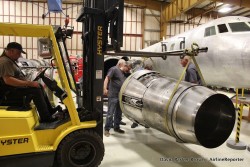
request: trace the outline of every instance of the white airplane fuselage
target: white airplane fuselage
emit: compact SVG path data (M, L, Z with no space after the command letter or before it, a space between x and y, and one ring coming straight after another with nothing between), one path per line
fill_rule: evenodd
M208 51L204 53L199 53L197 57L195 57L200 68L203 76L207 85L234 88L250 88L250 18L237 16L228 16L230 17L225 17L214 20L200 26L189 31L155 44L142 50L142 51L155 52L170 51L184 49L190 49L193 42L197 43L201 47L208 47ZM183 68L180 64L180 57L176 56L168 56L166 60L158 58L147 59L146 61L151 62L153 66L153 70L158 71L167 76L178 79L183 71ZM185 37L185 48L181 43ZM162 47L163 43L166 47Z

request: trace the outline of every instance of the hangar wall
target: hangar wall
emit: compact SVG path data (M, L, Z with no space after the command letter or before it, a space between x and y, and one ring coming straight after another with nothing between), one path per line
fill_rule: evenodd
M160 37L160 33L162 30L160 28L161 20L160 12L142 7L127 5L129 4L125 4L124 13L124 30L123 28L124 36L124 44L122 50L130 50L134 51L139 50L158 42L163 38L169 38L186 31L194 28L201 24L205 23L212 19L211 17L202 17L204 18L197 17L193 19L188 19L192 17L191 15L182 15L177 18L172 20L166 24L167 28L166 34L164 37ZM65 23L65 16L60 13L49 13L45 19L42 19L42 14L48 13L47 3L43 2L34 2L12 1L4 0L0 2L0 22L15 23L35 24L48 25L58 25L63 26ZM67 41L68 53L72 55L82 55L82 42L81 38L82 24L75 21L78 12L82 6L82 4L72 4L68 3L61 6L65 9L63 12L68 15L70 19L69 26L74 26L74 33L72 39ZM26 58L32 59L33 58L37 58L37 38L15 37L0 37L0 54L5 46L11 41L16 41L22 43L24 48L27 52Z
M167 30L165 38L169 38L181 33L182 33L197 27L202 24L203 24L215 19L212 17L207 16L191 18L194 16L190 15L182 14L182 15L176 18L171 20L167 25Z
M41 2L32 2L8 1L4 0L0 2L0 22L13 23L35 24L44 25L59 25L63 26L64 24L65 16L62 14L49 13L44 20L42 19L42 15L47 13L48 11L47 7L47 3ZM81 5L69 4L63 4L62 7L68 9L63 12L70 17L69 26L74 26L74 34L71 40L67 40L67 45L69 49L69 53L74 54L81 54L82 50L81 39L81 32L80 34L82 28L81 24L76 22L75 19L77 12L81 7ZM4 36L6 37L0 36L0 53L2 50L10 41L15 41L21 43L24 48L27 52L27 58L31 59L32 58L37 58L37 38L21 37L14 37Z
M160 12L158 11L147 9L143 9L145 10L144 14L145 18L145 22L144 35L145 35L144 40L144 47L150 46L151 45L160 41Z
M125 5L124 12L124 22L123 33L124 31L123 40L123 45L122 50L128 50L135 51L141 49L143 46L143 28L144 23L143 14L144 11L143 8L139 7Z
M166 27L167 30L165 36L163 37L160 36L162 30L160 28L161 20L160 22L161 16L161 15L159 11L152 10L148 9L145 9L144 15L145 19L144 38L144 46L146 47L161 41L160 39L167 39L184 32L192 29L200 25L208 22L215 19L214 18L213 16L206 16L200 17L200 16L193 18L192 14L183 14L174 19L173 19L166 24L167 28Z
M48 11L47 7L47 3L41 2L32 2L1 0L0 3L0 22L11 23L37 24L44 25L58 25L63 26L65 23L65 16L60 13L49 13L45 19L42 19L42 14L46 14ZM133 51L141 49L143 44L143 27L144 23L143 16L143 9L139 7L126 6L124 10L124 45L122 49L127 50L133 50ZM70 19L69 26L74 26L74 32L73 36L71 40L67 40L68 53L72 55L82 55L82 42L81 38L82 24L75 21L78 12L81 8L83 4L72 4L68 3L62 5L63 11ZM2 53L4 48L10 41L14 41L18 42L22 44L24 49L28 53L25 58L33 59L37 59L37 38L22 37L18 37L0 36L0 53Z

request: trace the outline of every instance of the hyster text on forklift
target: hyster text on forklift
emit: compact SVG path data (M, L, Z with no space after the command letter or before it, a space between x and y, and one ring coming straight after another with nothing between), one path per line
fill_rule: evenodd
M63 107L62 113L63 117L55 122L47 123L40 123L38 114L33 103L16 106L15 102L8 103L7 94L0 94L0 167L27 167L31 166L42 167L94 167L99 166L104 156L103 131L103 118L102 120L103 104L102 96L103 92L103 75L104 53L108 50L119 50L122 45L123 0L106 0L102 1L96 0L85 0L77 21L83 23L83 43L84 49L83 56L84 72L83 76L82 93L79 93L76 88L71 66L65 43L68 33L66 28L55 27L42 25L35 25L4 23L0 23L0 36L17 36L37 38L39 42L38 46L41 57L52 61L59 75L60 81L60 85L54 80L44 75L46 69L39 73L35 79L42 80L44 83L57 98L60 99ZM72 90L81 99L81 103L76 106L73 101ZM111 43L108 45L108 32L110 32ZM20 98L18 103L20 104Z

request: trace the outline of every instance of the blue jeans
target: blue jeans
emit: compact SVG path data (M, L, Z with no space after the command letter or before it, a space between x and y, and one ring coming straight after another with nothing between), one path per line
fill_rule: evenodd
M119 103L119 99L117 98L112 97L110 98L109 96L108 101L108 110L106 118L106 123L104 129L109 131L112 127L114 123L114 129L119 129L120 127L120 122L122 119L122 114Z

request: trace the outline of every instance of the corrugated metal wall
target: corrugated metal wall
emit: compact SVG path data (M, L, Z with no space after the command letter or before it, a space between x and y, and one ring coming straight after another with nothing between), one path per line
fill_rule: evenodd
M212 17L207 17L203 16L201 19L200 17L192 18L192 15L182 15L171 21L166 24L167 25L166 30L167 30L165 36L162 38L170 38L174 36L182 33L192 29L213 19ZM147 9L145 11L145 19L144 38L144 46L146 47L151 45L160 41L160 30L161 32L160 25L160 13L161 12ZM188 19L191 18L193 19Z
M123 41L123 46L122 50L128 50L135 51L141 49L142 49L143 45L142 43L143 39L143 27L144 23L143 16L143 11L145 10L141 9L143 8L137 7L128 6L124 8L124 31L123 29L124 34Z
M144 46L146 47L158 42L159 42L160 38L160 12L158 11L146 9L144 14L145 16L145 23L144 36L145 34L144 41Z
M194 28L202 24L206 23L214 18L208 17L203 16L202 18L198 17L188 20L193 16L189 15L183 15L177 18L171 22L167 24L167 31L166 38L169 38L179 34L185 32Z
M123 37L124 44L122 50L129 50L136 51L160 41L160 12L152 10L141 8L143 7L129 6L125 5L124 14L124 39ZM41 2L34 2L12 1L2 0L0 3L0 22L22 23L29 24L56 25L64 26L65 16L60 13L52 13L48 14L46 18L42 20L42 15L48 12L47 3ZM82 42L81 38L82 24L75 21L78 12L82 6L81 4L63 4L62 6L64 10L62 11L67 15L69 15L70 21L69 26L74 26L74 33L72 39L67 39L67 43L68 53L71 55L82 55ZM169 38L181 33L189 30L196 27L200 24L208 22L212 18L204 17L201 20L198 16L197 18L193 19L188 23L185 21L184 23L172 22L168 23L165 38ZM16 41L21 43L28 53L26 58L37 58L37 38L11 37L5 37L1 36L0 39L0 54L5 46L11 41ZM187 20L192 16L184 15L175 20Z
M52 13L48 14L46 18L42 20L42 15L48 13L47 3L41 2L32 2L14 1L0 0L0 22L13 23L35 24L44 25L57 25L64 26L65 16L60 13ZM138 50L142 48L142 41L143 37L142 33L143 23L143 9L136 7L126 6L124 10L124 45L123 50ZM71 55L82 55L82 42L81 38L82 24L75 21L78 12L82 6L81 4L63 4L61 8L66 9L62 11L67 15L69 15L70 21L69 26L74 26L74 33L72 39L67 39L67 43L68 53ZM31 58L37 59L37 38L15 37L0 36L0 53L2 53L3 49L9 42L14 41L21 43L27 52L26 58L33 59Z
M45 19L42 19L42 15L47 13L48 11L47 7L47 3L37 2L33 2L7 1L0 1L0 22L15 23L33 24L46 25L58 25L63 26L64 24L65 16L60 13L49 13ZM63 11L67 16L68 14L70 19L69 26L74 26L74 34L72 39L67 40L68 52L74 55L78 54L82 54L81 33L80 34L82 27L81 23L77 23L75 20L77 13L80 9L82 5L68 4L63 4L62 7L67 9ZM0 50L2 53L2 50L9 42L14 41L21 43L27 52L27 58L31 59L32 58L37 58L37 38L23 37L10 37L4 36L6 37L0 36Z

